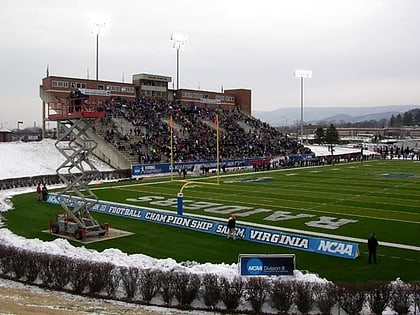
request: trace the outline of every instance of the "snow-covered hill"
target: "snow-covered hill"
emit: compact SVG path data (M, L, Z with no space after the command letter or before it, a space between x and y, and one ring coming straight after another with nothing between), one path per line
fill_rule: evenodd
M55 140L49 139L45 139L39 142L4 142L0 143L0 179L25 177L27 176L48 175L55 174L59 165L65 161L65 159L55 146ZM113 170L110 166L93 157L92 160L94 165L101 171Z

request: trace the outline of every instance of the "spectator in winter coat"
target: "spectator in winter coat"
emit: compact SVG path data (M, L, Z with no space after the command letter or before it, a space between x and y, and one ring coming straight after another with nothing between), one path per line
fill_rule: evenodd
M38 183L37 186L36 190L37 194L37 200L40 201L41 201L41 197L42 193L41 183Z
M228 220L227 225L228 230L228 234L227 238L229 239L231 236L234 240L236 237L236 215L232 214L231 214Z
M373 258L374 265L375 264L377 264L376 253L378 245L378 243L375 232L374 234L373 232L368 240L368 247L369 255L368 262L371 263Z
M48 195L48 190L45 184L43 184L42 191L42 199L43 201L47 201Z

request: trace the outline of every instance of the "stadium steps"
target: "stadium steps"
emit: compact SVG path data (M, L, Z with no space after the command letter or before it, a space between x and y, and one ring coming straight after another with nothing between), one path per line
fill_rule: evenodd
M122 170L131 169L131 162L124 157L114 146L106 141L105 138L100 135L91 128L85 130L90 139L94 140L97 144L97 146L93 152L94 155L112 167L118 170Z
M52 102L56 102L59 101L58 99L49 93L45 91L45 90L43 86L44 85L40 85L39 89L39 93L41 100L47 104Z

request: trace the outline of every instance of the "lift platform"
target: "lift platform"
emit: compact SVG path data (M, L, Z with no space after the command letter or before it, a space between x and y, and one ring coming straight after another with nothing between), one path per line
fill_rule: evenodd
M57 121L60 131L55 145L61 154L65 157L65 161L57 168L56 172L60 179L65 184L65 188L58 194L60 204L64 211L62 214L57 215L56 221L51 224L50 228L51 232L55 234L64 233L73 235L75 239L80 240L87 236L102 236L106 234L106 230L105 226L101 225L91 215L90 210L97 203L98 199L88 186L90 182L96 178L99 172L95 165L91 162L90 157L98 144L88 136L87 130L91 127L91 123L98 119L105 117L105 113L102 109L101 105L84 98L72 98L56 102L48 103L48 119Z

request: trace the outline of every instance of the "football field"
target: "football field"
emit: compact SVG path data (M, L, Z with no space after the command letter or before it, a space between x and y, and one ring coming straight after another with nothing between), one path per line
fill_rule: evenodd
M184 214L197 214L225 219L231 213L235 213L240 223L256 223L281 228L289 228L311 234L323 233L336 236L366 239L373 231L385 242L396 243L420 247L420 165L411 161L372 161L363 163L337 164L333 166L299 168L221 175L219 186L203 184L206 182L215 183L215 176L206 178L190 179L190 183L184 190ZM184 181L151 180L147 179L140 184L122 185L115 185L111 188L94 190L100 199L129 204L173 211L177 210L177 195Z
M98 213L93 214L101 222L108 222L111 227L127 230L135 234L129 237L93 244L87 246L100 250L110 247L117 247L129 253L141 253L160 258L170 257L180 261L215 262L235 263L239 254L252 253L292 253L296 255L297 269L308 271L334 281L390 281L399 277L406 281L420 280L420 163L415 161L391 160L377 160L354 163L343 163L325 166L270 170L261 172L248 172L238 171L221 174L219 179L220 185L214 185L217 181L216 175L199 178L186 178L191 182L183 188L184 214L226 222L230 213L237 214L237 225L249 225L306 235L351 241L359 244L360 257L352 260L310 253L289 248L255 243L243 240L228 240L224 237L153 223L145 222ZM141 180L96 185L93 190L100 200L157 210L177 212L177 196L185 182L163 178L146 178ZM378 256L378 265L367 264L367 239L372 232L376 233L379 241ZM51 217L55 211L62 211L60 206L44 204L40 212ZM28 227L33 236L47 239L51 236L38 236L36 232ZM13 223L13 215L7 214L9 225ZM24 234L25 228L17 227Z

